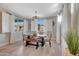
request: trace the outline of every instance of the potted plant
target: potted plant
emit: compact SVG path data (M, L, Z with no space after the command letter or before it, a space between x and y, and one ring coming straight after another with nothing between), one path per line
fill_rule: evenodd
M70 30L72 31L68 31L66 37L66 41L68 48L69 52L73 55L77 55L79 47L79 39L78 34L74 31Z

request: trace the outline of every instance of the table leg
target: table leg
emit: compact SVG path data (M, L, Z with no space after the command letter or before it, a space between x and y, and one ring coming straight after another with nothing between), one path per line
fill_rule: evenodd
M42 41L41 44L42 42L41 46L43 47L45 43L44 38L45 37L41 37Z

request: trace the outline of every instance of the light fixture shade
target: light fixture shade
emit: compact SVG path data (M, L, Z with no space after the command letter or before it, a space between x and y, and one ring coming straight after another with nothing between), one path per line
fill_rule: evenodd
M36 19L39 17L35 16L35 20Z
M32 19L37 19L38 18L37 15L37 11L35 11L35 16L32 17Z
M38 16L37 13L37 11L35 11L35 16L32 17L32 19L37 19L42 18L42 16Z
M35 16L33 17L31 18L33 19L37 19L39 17Z

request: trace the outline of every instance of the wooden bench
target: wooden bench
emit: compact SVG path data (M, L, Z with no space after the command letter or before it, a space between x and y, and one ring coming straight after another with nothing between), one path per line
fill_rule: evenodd
M32 40L30 36L27 36L26 42L26 46L31 45L36 46L36 50L39 46L39 44L38 40L33 39Z

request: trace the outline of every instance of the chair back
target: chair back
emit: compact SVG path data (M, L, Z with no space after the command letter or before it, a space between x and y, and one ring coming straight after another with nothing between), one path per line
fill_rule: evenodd
M53 32L49 31L47 33L47 39L48 41L52 39L52 33Z

